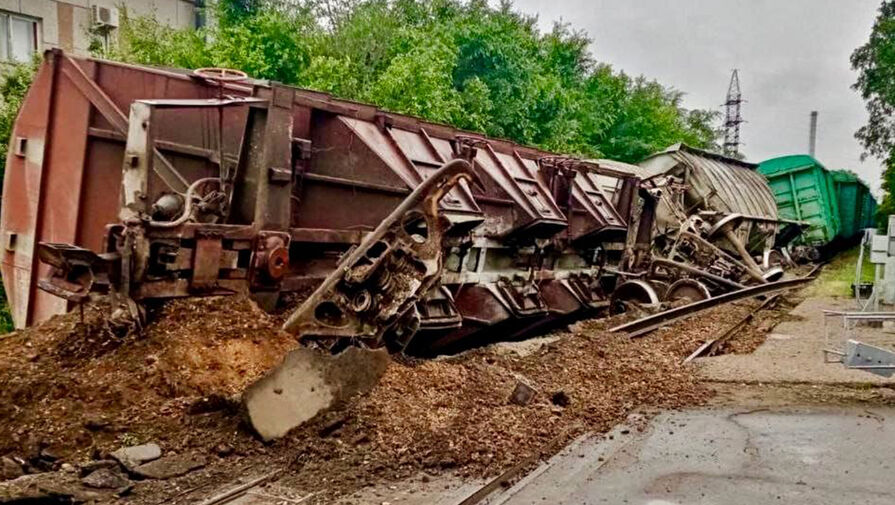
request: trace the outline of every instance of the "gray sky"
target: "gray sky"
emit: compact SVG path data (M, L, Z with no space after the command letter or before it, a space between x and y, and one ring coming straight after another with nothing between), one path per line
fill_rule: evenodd
M643 74L687 93L686 107L722 109L732 68L739 68L740 86L747 103L743 104L742 150L750 161L758 162L773 156L808 152L809 111L819 110L817 158L830 169L846 168L854 170L877 191L882 164L876 159L860 162L861 147L852 134L865 122L866 115L862 100L850 87L857 75L850 69L849 57L852 51L868 39L880 0L555 0L548 2L533 0L513 0L517 10L538 15L542 29L549 30L554 21L568 21L573 28L585 30L593 41L591 50L597 59L632 74Z

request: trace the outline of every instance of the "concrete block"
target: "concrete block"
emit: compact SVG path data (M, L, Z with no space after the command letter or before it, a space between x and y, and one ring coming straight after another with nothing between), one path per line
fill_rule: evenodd
M337 408L353 396L370 391L383 375L390 361L388 353L382 349L374 351L351 347L337 355L329 355L317 350L302 347L289 352L281 364L247 389L243 396L249 423L261 438L266 441L281 437L290 431L325 411Z

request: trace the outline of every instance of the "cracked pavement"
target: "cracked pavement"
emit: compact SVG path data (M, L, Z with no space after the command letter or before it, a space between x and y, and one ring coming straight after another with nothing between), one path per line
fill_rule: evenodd
M562 504L632 504L636 505L785 503L790 504L890 504L895 502L895 480L891 479L895 441L895 409L889 408L806 408L738 409L716 408L664 413L654 418L643 430L622 426L607 435L583 439L564 450L491 503L513 505L541 503Z

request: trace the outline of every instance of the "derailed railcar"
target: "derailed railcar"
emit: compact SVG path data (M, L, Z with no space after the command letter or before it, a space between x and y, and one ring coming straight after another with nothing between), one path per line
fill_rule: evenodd
M875 228L877 221L877 202L875 198L868 187L866 192L863 194L861 214L861 228Z
M714 261L723 258L727 264L733 257L741 267L713 266L719 273L731 269L727 274L732 278L744 272L759 282L770 277L778 277L780 272L775 269L772 274L767 270L772 266L779 266L780 258L771 253L781 247L778 235L782 228L799 224L779 218L773 196L764 178L756 172L757 165L681 144L677 144L640 162L645 187L651 188L655 196L654 249L665 255L676 255L682 248L687 250L697 247L690 238L697 235L719 250L709 255Z
M783 217L808 223L809 227L798 239L797 243L812 247L820 247L833 241L840 234L841 226L838 203L833 182L828 176L828 171L819 161L809 155L789 155L762 161L759 166L759 170L768 180L774 194L778 210Z
M862 215L864 203L864 195L869 189L855 175L844 170L829 171L829 177L832 179L837 200L841 228L840 237L846 241L852 241L861 231L863 227Z
M187 72L76 58L55 50L46 55L16 123L8 161L0 226L6 241L0 266L17 327L29 325L64 311L96 291L117 292L131 303L175 297L249 293L270 305L284 293L311 291L416 188L453 159L466 160L477 175L475 186L460 180L439 200L438 213L447 224L438 266L441 281L417 301L412 328L434 348L491 328L510 334L578 312L604 307L616 272L607 266L619 263L627 234L628 210L637 193L638 177L597 162L582 161L334 98L326 94L248 79L231 72ZM375 314L381 293L358 291L348 305L366 314ZM601 191L602 176L617 180L612 197ZM376 291L395 288L386 275L380 275ZM405 233L410 237L426 236L424 229ZM379 257L367 259L375 268Z
M769 253L781 224L767 204L768 189L747 164L680 145L636 167L608 160L580 160L335 98L326 94L247 78L239 72L219 69L180 71L77 58L53 50L46 55L14 128L0 219L5 244L0 265L17 326L31 325L100 293L108 293L115 309L112 321L139 324L144 303L176 297L247 293L268 307L292 293L304 300L285 327L335 350L346 341L429 353L483 342L481 337L512 338L559 321L636 302L653 305L687 298L695 300L777 278L781 271ZM730 198L736 186L746 184L751 192L740 201Z
M766 160L761 163L759 170L767 178L775 196L779 212L783 216L804 222L808 225L806 231L794 241L791 250L793 256L815 259L832 254L842 247L852 243L859 237L862 229L874 225L876 203L867 185L851 172L842 170L830 171L818 160L808 155L789 155Z

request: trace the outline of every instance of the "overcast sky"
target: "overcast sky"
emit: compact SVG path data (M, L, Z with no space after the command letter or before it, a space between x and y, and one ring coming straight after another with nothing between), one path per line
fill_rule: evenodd
M513 0L517 10L538 15L542 29L549 30L554 21L565 21L589 34L596 59L632 74L643 74L687 93L685 106L721 110L733 68L739 69L741 89L747 102L742 106L743 123L741 132L742 152L755 163L774 156L808 152L809 111L819 110L817 157L830 169L852 168L877 191L882 164L876 159L860 162L861 148L853 134L865 122L866 114L861 98L850 87L857 75L850 69L849 57L852 51L868 39L880 0L603 0Z

